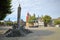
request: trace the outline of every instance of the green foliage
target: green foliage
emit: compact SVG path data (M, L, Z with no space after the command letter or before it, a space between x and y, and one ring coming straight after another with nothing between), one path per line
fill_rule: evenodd
M44 22L48 24L51 20L51 17L47 15L46 14L43 18Z
M60 24L60 20L54 20L54 23L55 25Z
M11 26L12 24L12 22L6 22L6 25Z
M4 22L0 22L0 25L4 25Z
M36 21L35 13L32 17L31 15L28 21L30 23L34 23L35 19Z
M45 17L42 17L44 22L44 26L48 27L47 26L47 24L49 24L51 20L51 17L47 15L43 16Z
M15 22L12 23L16 25L17 25L17 24L16 20Z
M1 0L0 3L0 20L3 20L6 16L6 15L11 13L11 0Z

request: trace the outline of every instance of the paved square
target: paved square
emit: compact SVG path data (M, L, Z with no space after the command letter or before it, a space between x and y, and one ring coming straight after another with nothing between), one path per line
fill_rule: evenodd
M60 28L58 27L59 28L55 27L44 27L46 28L42 27L44 28L40 27L42 28L28 28L34 32L29 34L24 37L8 37L10 38L6 37L0 37L0 40L60 40Z

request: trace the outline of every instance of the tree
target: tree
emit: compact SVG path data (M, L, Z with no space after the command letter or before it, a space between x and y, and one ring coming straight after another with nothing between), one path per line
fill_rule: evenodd
M59 25L60 24L60 20L54 20L54 24L57 25Z
M35 13L33 16L30 16L28 22L33 24L36 19Z
M4 22L0 22L0 26L4 25Z
M12 26L14 24L11 22L7 22L5 23L9 26Z
M0 20L3 20L6 16L6 15L11 13L11 0L1 0L0 3Z
M47 15L46 14L43 18L43 20L46 27L47 25L48 24L49 24L51 20L51 17Z

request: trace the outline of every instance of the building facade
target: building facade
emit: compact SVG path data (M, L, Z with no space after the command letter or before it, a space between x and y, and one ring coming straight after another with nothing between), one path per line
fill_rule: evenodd
M29 12L28 14L27 12L26 21L26 27L32 26L33 27L37 26L35 27L39 26L38 27L44 26L44 22L42 18L41 17L37 17L36 20L31 20L35 22L32 24L29 23L28 20L30 16Z

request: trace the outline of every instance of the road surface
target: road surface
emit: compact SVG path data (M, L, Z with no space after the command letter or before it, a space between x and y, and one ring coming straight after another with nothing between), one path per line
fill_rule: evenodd
M23 37L0 37L0 40L60 40L60 28L52 27L53 28L48 27L46 28L34 28L36 29L32 28L30 30L34 32L32 33L31 33Z

